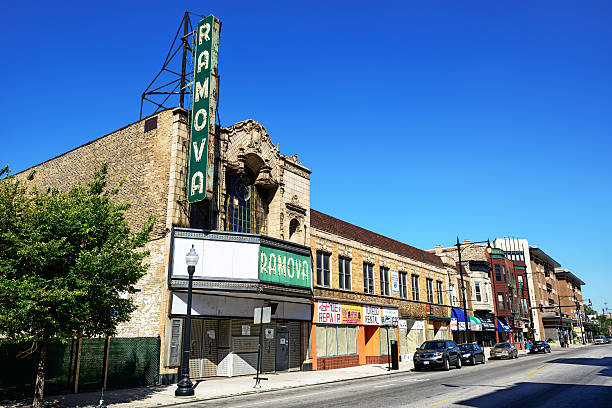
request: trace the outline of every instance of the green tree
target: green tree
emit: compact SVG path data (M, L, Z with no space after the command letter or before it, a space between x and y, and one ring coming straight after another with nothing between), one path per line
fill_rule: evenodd
M104 163L87 183L74 185L67 191L52 189L42 192L31 186L34 173L24 182L10 175L8 166L0 171L0 335L5 337L2 341L31 342L40 352L36 376L33 407L42 407L47 346L50 340L56 338L66 341L75 338L113 335L119 322L126 322L136 305L125 294L136 292L135 284L146 272L147 266L142 262L149 252L141 249L148 241L155 219L151 216L139 232L132 233L124 216L129 204L112 201L120 186L108 190L106 180L108 166Z

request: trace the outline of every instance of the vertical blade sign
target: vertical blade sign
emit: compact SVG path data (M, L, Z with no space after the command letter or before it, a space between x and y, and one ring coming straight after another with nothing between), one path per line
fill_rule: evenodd
M213 191L214 150L215 122L217 91L218 53L220 22L215 16L210 15L199 22L195 32L194 75L190 149L188 193L188 201L192 203L211 198Z

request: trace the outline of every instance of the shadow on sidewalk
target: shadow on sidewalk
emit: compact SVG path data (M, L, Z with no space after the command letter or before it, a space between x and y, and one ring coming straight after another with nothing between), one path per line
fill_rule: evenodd
M45 397L44 401L46 408L61 408L91 406L98 406L100 399L100 391L96 392L89 392L73 394L57 395ZM104 400L106 405L132 402L145 400L156 393L164 390L168 387L145 387L141 388L134 388L119 390L109 390L105 391ZM21 408L30 407L32 403L32 398L13 401L0 401L0 407L16 407Z

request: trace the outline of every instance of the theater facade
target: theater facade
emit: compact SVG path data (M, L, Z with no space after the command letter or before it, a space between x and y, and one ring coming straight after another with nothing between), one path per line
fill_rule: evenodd
M137 285L139 292L130 295L138 307L130 321L119 326L117 337L159 337L161 341L159 372L160 383L172 383L178 379L183 344L188 340L191 348L190 371L192 378L255 374L260 328L253 320L254 308L271 307L271 321L263 325L262 369L266 372L293 370L315 370L387 362L390 341L398 340L400 353L406 359L424 340L451 338L449 278L439 257L311 209L310 196L310 171L295 155L283 155L260 123L251 119L226 127L214 127L213 159L209 197L192 203L188 198L189 189L189 112L180 108L164 110L35 166L37 186L65 188L88 179L102 162L108 162L110 187L126 178L116 199L132 204L126 215L133 230L140 228L150 215L158 216L149 244L148 272ZM192 246L200 256L194 273L191 333L190 339L184 339L188 274L184 256ZM25 178L31 169L16 175Z

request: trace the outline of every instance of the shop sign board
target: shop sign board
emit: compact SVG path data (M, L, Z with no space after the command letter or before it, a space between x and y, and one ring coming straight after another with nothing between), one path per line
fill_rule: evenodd
M397 309L393 309L383 308L382 311L382 318L381 325L386 326L391 326L395 327L398 326L399 314Z
M290 285L310 288L310 258L305 256L275 248L267 247L261 244L260 249L260 259L259 280Z
M390 272L391 292L393 294L398 295L400 294L399 281L399 275L397 270L391 268Z
M192 203L211 198L213 193L214 146L217 89L218 57L220 22L215 16L211 15L199 21L194 34L195 45L194 60L193 103L192 113L188 184L188 201Z
M402 330L406 330L408 329L407 320L404 319L400 319L399 322L399 329Z
M377 306L372 306L366 305L368 306L363 306L363 325L370 325L381 326L381 308Z
M316 305L315 318L316 316L316 323L324 323L341 324L341 306L339 303L329 302L317 302Z
M411 330L425 330L425 321L423 320L415 320L413 326L412 324Z
M362 324L362 307L358 305L351 305L341 304L341 324Z

